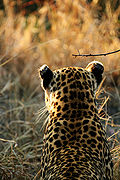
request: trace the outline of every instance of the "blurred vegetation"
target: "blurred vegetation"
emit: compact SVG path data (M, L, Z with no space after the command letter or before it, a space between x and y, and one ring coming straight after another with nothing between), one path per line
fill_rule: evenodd
M44 107L44 95L42 90L41 90L38 70L41 65L45 63L49 65L53 69L66 66L79 66L84 67L91 61L95 59L102 62L105 67L104 81L97 95L98 107L102 120L107 132L108 139L110 143L114 164L114 180L118 180L120 176L120 132L119 134L120 120L120 53L103 57L73 58L71 55L79 50L81 54L92 54L109 52L120 48L120 1L118 0L65 0L62 1L58 0L43 0L0 0L0 179L6 180L9 179L15 180L34 179L39 179L40 159L42 144L43 129L42 126L47 116L47 111ZM102 115L102 109L110 115ZM39 110L42 106L43 108Z

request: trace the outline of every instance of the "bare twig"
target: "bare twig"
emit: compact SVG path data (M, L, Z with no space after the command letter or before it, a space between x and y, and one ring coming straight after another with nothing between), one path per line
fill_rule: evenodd
M71 55L75 57L82 56L86 57L93 56L105 56L119 52L120 52L120 49L118 49L118 50L106 53L96 54L80 54L80 51L78 50L77 49L78 53L79 54L73 54Z

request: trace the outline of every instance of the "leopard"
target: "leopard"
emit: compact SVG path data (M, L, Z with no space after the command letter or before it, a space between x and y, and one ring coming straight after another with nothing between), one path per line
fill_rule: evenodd
M102 124L101 119L99 115L97 106L96 101L96 92L103 78L104 66L101 62L97 61L91 61L85 68L79 67L64 67L53 71L45 64L40 68L39 72L41 80L41 84L43 89L45 93L45 101L46 107L49 113L49 118L46 126L44 132L43 144L41 160L41 170L40 179L47 180L113 180L113 166L112 157L107 139L106 133Z

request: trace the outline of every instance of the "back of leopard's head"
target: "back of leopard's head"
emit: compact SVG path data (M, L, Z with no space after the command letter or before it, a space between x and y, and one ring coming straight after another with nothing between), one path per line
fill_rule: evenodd
M40 70L40 74L42 81L42 86L45 91L45 97L46 105L50 114L50 117L55 118L76 118L85 117L90 118L96 113L95 102L95 92L100 83L102 79L102 75L104 70L103 64L99 62L95 61L94 61L90 63L89 63L87 67L85 69L78 67L71 67L63 68L53 71L46 65L43 65Z

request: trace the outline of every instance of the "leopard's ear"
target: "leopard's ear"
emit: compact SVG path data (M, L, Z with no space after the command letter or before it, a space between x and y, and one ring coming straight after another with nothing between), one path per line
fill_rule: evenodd
M42 66L41 65L40 72L40 76L43 81L43 88L46 89L47 89L53 77L53 73L47 65L46 64Z
M101 83L102 79L102 75L104 71L104 67L102 63L97 61L93 61L87 65L86 70L94 74L95 77L98 85Z

